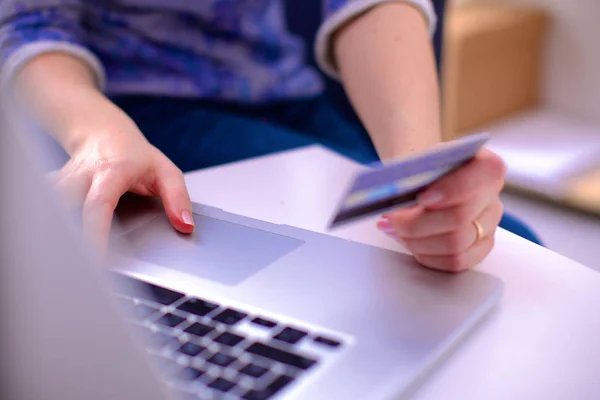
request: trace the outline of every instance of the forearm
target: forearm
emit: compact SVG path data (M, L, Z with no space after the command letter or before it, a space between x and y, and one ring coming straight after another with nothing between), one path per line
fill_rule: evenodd
M99 91L97 85L93 71L82 61L77 58L67 54L57 53L49 53L38 56L26 64L17 76L15 88L18 96L35 117L57 140L69 154L79 147L91 133L102 134L102 128L108 120L114 125L114 118L122 118L126 124L134 124L119 112L115 105Z
M0 43L0 86L8 91L12 88L17 100L25 106L25 111L38 122L42 124L43 128L56 137L66 150L70 153L80 140L85 126L92 127L102 116L104 110L110 108L111 103L99 90L104 84L104 74L100 60L86 48L86 33L81 24L85 1L81 0L1 0Z
M370 135L381 158L386 159L425 149L438 143L441 139L439 90L434 56L425 19L415 7L401 3L387 3L378 6L341 28L334 37L333 52L341 79L351 101Z

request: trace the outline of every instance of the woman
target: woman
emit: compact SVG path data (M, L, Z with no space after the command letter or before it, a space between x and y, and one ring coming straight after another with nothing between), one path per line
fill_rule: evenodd
M85 231L104 249L117 200L127 191L161 198L170 221L179 232L193 232L190 201L181 172L317 142L363 162L400 156L436 145L441 139L438 88L430 36L436 22L430 0L324 0L324 21L317 35L316 52L320 67L331 76L340 79L368 135L343 118L323 95L323 83L316 72L305 64L302 43L285 29L282 0L105 0L92 3L82 0L3 0L0 6L2 43L3 81L12 85L46 130L54 136L71 157L55 179L56 187L82 206ZM424 267L458 272L482 261L494 247L494 233L503 214L499 194L503 185L504 167L499 157L483 149L471 163L431 186L419 198L419 206L383 215L377 225L383 232L403 243Z

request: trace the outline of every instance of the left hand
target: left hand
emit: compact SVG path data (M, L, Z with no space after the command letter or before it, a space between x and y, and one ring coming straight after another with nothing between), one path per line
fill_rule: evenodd
M459 272L477 265L487 257L494 245L494 235L503 214L503 206L498 195L504 186L505 167L503 161L491 151L483 149L467 164L429 186L418 198L418 205L386 214L377 223L379 229L400 242L412 253L418 262L429 268L451 272Z

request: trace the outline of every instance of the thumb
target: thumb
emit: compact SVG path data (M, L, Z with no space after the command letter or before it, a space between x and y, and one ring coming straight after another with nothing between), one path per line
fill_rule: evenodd
M168 218L175 229L182 233L189 234L193 232L195 228L195 224L193 216L191 202L182 172L173 165L162 169L158 177L158 194L163 204Z

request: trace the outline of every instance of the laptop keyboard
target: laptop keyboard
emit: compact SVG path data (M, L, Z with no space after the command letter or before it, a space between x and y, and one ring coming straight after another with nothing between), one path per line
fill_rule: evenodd
M134 289L135 297L127 290L117 290L118 299L129 312L135 326L148 339L148 351L158 366L168 384L173 387L181 399L267 400L276 398L283 390L302 378L322 360L323 355L342 348L342 340L295 326L287 326L279 321L221 305L215 302L188 296L182 293L118 274L118 278ZM309 355L300 348L307 343L322 350Z

